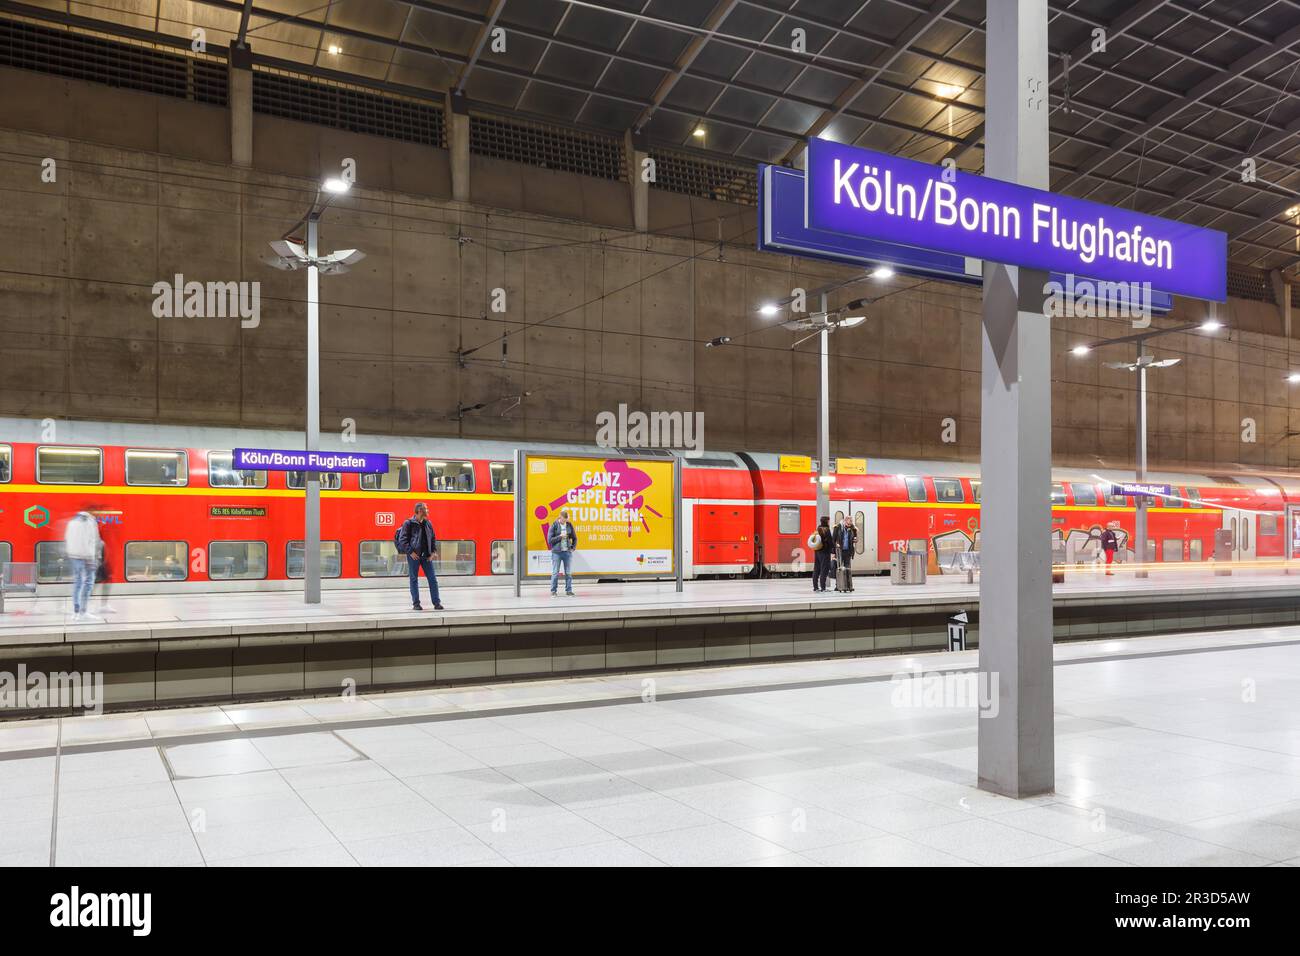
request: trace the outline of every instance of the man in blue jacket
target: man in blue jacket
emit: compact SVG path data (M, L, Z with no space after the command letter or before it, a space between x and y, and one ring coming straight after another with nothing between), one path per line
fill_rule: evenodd
M399 531L396 542L398 551L406 555L413 610L423 610L419 599L418 576L422 568L428 583L434 610L444 610L440 602L438 585L432 561L437 556L437 542L433 527L427 516L427 506L422 502L415 505L413 517L406 519Z
M577 544L577 537L567 510L561 510L559 519L551 524L548 533L548 546L552 556L552 573L550 583L551 596L557 595L558 577L562 567L564 573L567 596L574 596L571 575L571 563L572 553Z

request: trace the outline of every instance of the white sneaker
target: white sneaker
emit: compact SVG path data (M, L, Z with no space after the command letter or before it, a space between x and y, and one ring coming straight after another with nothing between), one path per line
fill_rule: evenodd
M98 607L98 613L101 614L112 613L116 613L116 609L109 605L105 604Z
M71 616L71 620L75 622L80 622L85 620L86 616L84 612L74 612Z
M98 616L87 612L81 615L81 620L85 622L104 622L104 618Z

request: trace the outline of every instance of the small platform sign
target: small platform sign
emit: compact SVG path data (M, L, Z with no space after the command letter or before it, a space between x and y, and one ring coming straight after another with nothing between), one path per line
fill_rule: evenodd
M968 622L968 614L963 610L949 617L947 626L949 651L961 651L966 649L966 630Z
M1122 482L1120 483L1112 483L1110 494L1114 496L1127 496L1153 498L1158 497L1172 497L1174 493L1172 486L1165 484L1155 484L1136 482Z
M809 473L813 471L813 464L810 456L788 455L779 455L778 470L785 473Z
M386 453L340 452L238 448L233 451L232 468L237 469L283 471L370 473L386 473L389 469L389 457Z

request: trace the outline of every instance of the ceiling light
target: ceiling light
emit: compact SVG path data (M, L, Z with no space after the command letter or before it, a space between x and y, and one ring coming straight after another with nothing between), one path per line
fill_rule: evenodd
M1210 332L1216 331L1222 328L1223 324L1219 321L1214 319L1208 319L1201 324L1200 329L1201 331Z
M945 99L954 99L961 95L964 91L963 87L947 84L939 84L937 91L938 96Z
M706 129L702 126L697 126L693 131L693 135L698 138L703 138L706 134Z
M338 55L342 52L340 46L336 44L331 44L328 48L328 53L332 55Z
M1287 381L1291 383L1296 383L1300 382L1300 373L1292 373L1287 376Z
M322 184L322 188L327 192L336 194L340 194L348 192L351 184L342 178L334 177L325 180Z
M849 316L842 318L838 324L843 327L850 328L855 327L866 320L866 316L862 315L855 316Z
M882 280L892 278L895 274L893 268L887 265L881 265L876 267L872 274L874 278Z
M777 315L780 310L779 306L769 303L761 306L759 311L763 315L768 317Z
M1086 345L1079 345L1072 348L1072 353L1077 356L1083 356L1089 354L1092 349Z

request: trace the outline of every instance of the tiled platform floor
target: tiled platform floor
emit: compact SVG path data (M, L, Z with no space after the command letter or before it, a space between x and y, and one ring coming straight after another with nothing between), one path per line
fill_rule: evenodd
M893 675L913 668L970 668L975 653L802 662L461 688L439 691L0 724L0 864L242 865L527 864L718 865L1300 865L1300 627L1075 643L1056 647L1057 793L1019 802L974 789L976 718L973 708L896 707Z

